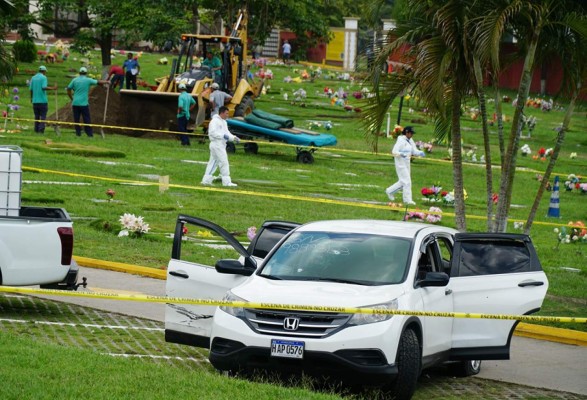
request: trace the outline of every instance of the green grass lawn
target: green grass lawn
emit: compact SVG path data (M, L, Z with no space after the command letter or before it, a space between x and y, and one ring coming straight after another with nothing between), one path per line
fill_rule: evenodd
M230 156L231 174L239 188L224 190L218 185L211 188L199 186L209 154L207 145L193 140L190 148L181 147L178 140L136 138L110 134L104 139L75 138L72 128L62 126L60 138L48 127L44 136L33 134L31 122L7 120L7 128L18 133L1 133L0 144L21 146L24 150L23 165L36 170L24 170L23 204L64 207L75 220L75 255L161 268L166 265L171 252L171 235L178 213L187 214L211 220L227 228L245 242L247 227L259 227L264 220L275 219L303 222L312 220L350 218L403 219L403 211L388 207L384 189L397 179L389 152L394 141L385 137L378 137L378 152L374 153L366 143L360 112L344 111L324 94L325 88L347 91L349 104L359 108L364 107L364 100L356 100L351 94L361 89L361 81L339 80L336 71L324 71L314 82L286 83L284 77L299 77L305 66L269 66L275 78L266 82L267 93L256 101L256 108L292 118L296 127L307 128L314 122L332 121L331 133L339 139L336 147L319 149L315 154L315 164L298 164L295 159L295 147L259 140L259 154L246 154L241 146ZM531 235L550 281L549 293L541 315L585 316L587 301L587 248L585 244L559 244L553 229L569 222L587 219L587 195L574 190L566 192L562 184L570 173L587 178L587 123L584 104L580 104L576 111L555 171L561 178L561 219L546 218L550 193L543 198ZM526 108L526 114L536 116L538 122L531 139L522 139L521 144L529 144L534 154L519 159L510 218L525 221L539 185L537 174L543 173L547 163L532 157L541 147L553 147L556 127L563 121L564 109L543 112L535 108ZM435 145L432 152L412 164L413 193L418 207L425 210L431 205L419 196L421 188L437 184L452 191L452 168L446 147ZM485 172L483 164L471 162L465 166L464 177L468 197L466 203L468 230L485 231ZM33 118L26 82L36 71L40 63L19 66L20 72L4 91L3 103L13 103L11 89L16 86L20 91L19 110L14 113L15 118ZM432 120L422 110L417 98L411 98L403 110L402 125L414 125L417 132L413 139L431 143L434 138ZM47 65L49 84L59 83L58 102L63 107L68 101L64 88L81 65L81 56L73 53L65 63ZM142 215L152 230L140 239L118 238L119 218L124 213ZM463 116L463 145L480 159L482 148L481 124L466 112ZM144 53L140 59L142 79L154 84L154 78L168 74L169 66L156 64L160 55ZM198 251L206 263L227 255L225 251L199 246ZM292 104L293 92L302 87L308 95L303 104ZM451 207L440 205L445 214L440 224L454 226ZM159 176L168 176L172 187L162 192L157 184ZM493 164L498 165L497 135L492 127ZM60 147L75 146L75 151L52 150L44 143L47 138ZM504 103L504 112L511 121L513 106ZM392 129L397 117L396 107L390 111ZM147 186L129 185L129 181L148 182ZM106 194L108 188L116 192L111 202ZM585 326L564 324L568 328L586 330ZM112 63L121 63L125 57L117 54ZM496 189L500 171L496 167L494 176ZM189 232L194 239L201 238L201 232ZM100 60L96 52L92 59L95 66ZM508 232L517 232L510 221ZM54 104L49 102L50 114L54 111ZM327 132L323 126L317 132Z

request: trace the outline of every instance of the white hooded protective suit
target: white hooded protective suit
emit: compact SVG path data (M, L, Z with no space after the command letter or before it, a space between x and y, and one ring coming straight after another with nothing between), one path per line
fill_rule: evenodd
M206 168L205 174L202 180L202 184L212 184L214 177L213 175L218 168L220 169L220 175L224 186L233 186L230 176L230 172L228 159L226 151L226 145L227 141L239 142L238 137L232 135L228 129L226 121L219 115L217 114L213 116L208 128L208 134L210 141L210 158Z
M394 199L394 195L397 191L402 190L403 198L403 202L407 204L413 203L412 196L411 183L410 160L412 155L415 155L423 157L424 153L417 148L413 140L404 135L400 135L397 140L392 150L392 155L394 156L396 172L399 180L391 186L387 188L385 192L392 201Z

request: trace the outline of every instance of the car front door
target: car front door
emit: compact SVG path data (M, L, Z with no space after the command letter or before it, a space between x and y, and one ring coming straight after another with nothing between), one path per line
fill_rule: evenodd
M426 278L426 273L433 272L445 272L442 262L439 245L448 246L452 249L452 244L448 237L439 237L436 235L431 235L423 241L420 250L420 259L418 262L418 270L415 285L421 296L422 300L422 311L447 312L453 312L453 300L451 292L447 287L420 287L419 280ZM452 322L450 318L436 317L422 317L422 324L424 325L423 334L424 335L423 358L424 362L436 363L434 357L443 356L451 347ZM426 357L432 357L430 360Z
M182 304L173 303L173 297L180 298L193 298L213 300L221 300L228 290L241 284L253 273L256 267L256 261L260 262L280 239L298 224L274 221L264 223L247 250L228 232L219 226L208 221L180 214L177 221L174 237L172 257L169 262L167 272L166 293L170 300L166 307L165 320L165 333L166 341L208 348L214 313L217 306ZM216 268L198 262L198 256L190 253L194 249L194 245L187 240L186 233L189 228L199 230L203 228L222 238L228 245L213 244L217 247L228 247L234 249L241 257L242 271L235 273L219 273Z
M527 235L511 234L468 234L460 233L455 236L455 244L451 266L451 276L449 288L453 293L454 311L460 313L474 313L508 315L524 315L536 312L540 309L548 288L548 280L541 266L531 241ZM509 350L511 337L517 320L453 318L452 359L509 359Z

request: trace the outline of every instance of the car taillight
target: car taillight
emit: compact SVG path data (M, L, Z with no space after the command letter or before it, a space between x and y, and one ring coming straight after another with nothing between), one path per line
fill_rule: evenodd
M61 242L61 265L70 265L71 263L73 251L73 229L69 227L59 227L57 229Z

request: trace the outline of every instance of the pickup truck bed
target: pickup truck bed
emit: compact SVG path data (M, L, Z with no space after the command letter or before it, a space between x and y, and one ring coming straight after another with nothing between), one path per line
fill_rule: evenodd
M74 288L77 281L78 267L72 258L73 250L73 235L72 222L68 213L63 208L37 207L25 207L20 208L18 216L0 216L0 284L10 286L40 285L47 288Z

